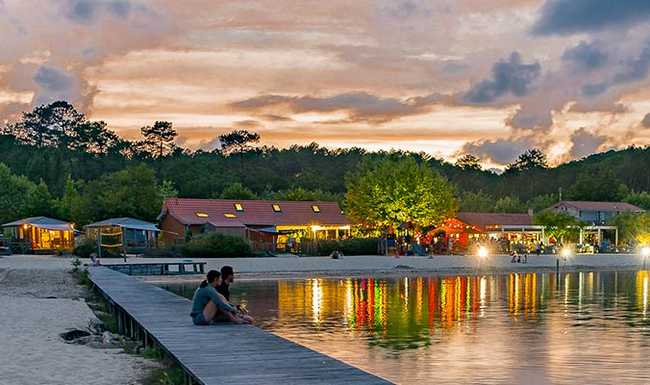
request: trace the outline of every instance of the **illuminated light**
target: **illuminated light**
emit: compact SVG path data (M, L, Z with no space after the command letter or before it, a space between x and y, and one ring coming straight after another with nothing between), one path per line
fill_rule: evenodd
M315 232L322 229L322 227L318 225L314 225L310 226L310 227L313 232Z
M281 212L282 210L280 205L278 204L272 204L272 208L274 212Z
M642 247L640 251L641 251L641 255L645 258L648 258L646 257L650 256L650 246L646 246Z
M317 205L312 205L311 207L313 212L316 213L320 213L321 211L319 206Z
M24 224L23 227L25 229L27 229L29 227L28 224Z
M573 252L571 248L567 247L566 247L561 250L561 256L565 258L569 258L571 257Z
M195 215L198 217L203 218L207 218L209 215L207 213L203 212L195 212Z
M240 203L234 203L234 208L235 210L240 212L244 211L243 205Z
M488 248L484 246L480 246L477 251L477 256L482 259L484 259L488 257L489 256L489 252Z
M232 213L224 213L224 217L229 218L237 218L237 215L236 215Z

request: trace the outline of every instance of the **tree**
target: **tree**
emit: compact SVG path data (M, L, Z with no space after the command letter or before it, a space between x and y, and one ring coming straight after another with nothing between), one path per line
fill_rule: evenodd
M545 194L543 195L538 195L531 199L526 203L527 207L533 209L534 213L548 208L558 202L558 197L554 194Z
M471 170L478 171L482 170L480 158L471 154L466 154L457 159L455 165L465 171Z
M327 192L320 190L307 190L301 187L295 187L291 189L279 191L271 194L271 198L276 200L299 201L338 201L341 197L335 194Z
M494 212L505 213L522 213L527 211L527 207L516 197L510 196L506 196L501 198L500 198L495 202L494 207Z
M650 245L650 213L628 213L621 213L611 218L608 222L609 225L617 226L619 235L619 242L626 243L630 246L645 245Z
M566 241L576 241L579 234L580 230L585 224L574 217L565 213L561 213L550 210L545 210L538 213L534 216L533 221L536 225L540 225L545 227L546 234L554 237L562 243Z
M23 113L21 120L8 126L8 130L14 136L23 142L38 147L55 147L62 146L67 148L74 139L77 127L85 121L84 115L76 110L72 105L65 101L56 101L49 104L36 107L33 111Z
M540 169L544 169L548 168L548 163L547 158L543 151L535 148L536 149L530 149L526 151L519 156L516 161L510 164L506 168L506 173L513 173L525 171L530 170Z
M163 121L156 121L153 126L146 126L141 128L141 132L145 139L143 143L144 146L153 157L160 159L174 150L174 140L178 134L173 128L171 122Z
M629 193L622 199L623 201L637 206L645 210L650 210L650 192L645 191L635 192L634 191Z
M347 214L354 220L368 227L382 229L395 228L403 224L409 224L417 228L439 224L446 218L453 215L457 209L457 203L454 194L454 190L444 177L426 165L419 164L412 158L402 158L400 159L384 159L377 162L365 162L354 172L347 175L346 180L347 191L345 197L345 205Z
M69 220L73 220L73 217L77 217L74 212L79 202L80 196L78 189L79 184L75 182L69 174L68 174L66 178L63 194L60 199L56 200L55 204L57 212L57 217L62 219Z
M252 148L251 145L260 141L260 134L242 130L236 130L231 132L223 134L219 136L219 141L221 145L221 152L229 156L235 153L239 153L240 163L240 172L243 176L243 159L244 153Z
M36 189L36 185L25 177L16 175L5 165L0 162L0 223L4 223L15 220L30 214L30 206L33 201L33 193Z
M238 182L231 184L225 188L222 192L220 196L221 199L238 199L247 200L258 199L257 195L252 191Z
M611 168L598 167L587 170L579 174L575 182L568 191L570 198L574 200L597 201L618 201L625 198L629 192L626 186L621 183L614 172ZM608 187L604 188L603 182L607 182Z
M163 201L164 201L169 198L177 197L178 196L178 192L175 188L173 182L169 180L164 180L159 186L159 194L162 200Z
M466 191L460 194L460 211L471 212L494 212L494 207L495 201L493 197L481 191L477 192Z

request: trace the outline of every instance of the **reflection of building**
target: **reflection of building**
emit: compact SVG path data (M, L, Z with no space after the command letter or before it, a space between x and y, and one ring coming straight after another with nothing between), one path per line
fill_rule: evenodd
M95 241L99 240L104 247L112 247L116 248L118 252L133 253L141 253L146 249L157 247L157 238L159 231L155 224L132 218L113 218L89 224L85 226L87 238Z
M530 214L510 213L489 213L459 212L456 217L446 220L442 226L434 231L437 237L436 241L441 241L451 247L452 251L461 252L465 251L475 243L481 241L489 241L494 242L500 251L508 251L516 246L531 249L544 238L544 230L543 226L534 225Z
M71 251L74 247L74 234L72 225L70 223L55 219L44 217L30 217L1 225L4 229L5 237L9 239L12 244L23 252L40 252L63 251Z
M234 200L216 199L193 199L171 198L165 201L159 219L163 238L168 244L184 239L188 236L212 231L242 237L250 241L255 249L260 250L295 249L300 238L335 239L350 235L350 221L344 216L337 202L307 201Z

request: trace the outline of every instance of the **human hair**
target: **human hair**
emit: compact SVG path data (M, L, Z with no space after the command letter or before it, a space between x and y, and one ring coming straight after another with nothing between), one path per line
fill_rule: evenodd
M224 280L228 278L229 276L234 275L234 271L232 267L227 265L221 268L221 275Z
M208 283L212 283L213 282L221 276L221 274L219 271L215 270L209 270L206 277Z

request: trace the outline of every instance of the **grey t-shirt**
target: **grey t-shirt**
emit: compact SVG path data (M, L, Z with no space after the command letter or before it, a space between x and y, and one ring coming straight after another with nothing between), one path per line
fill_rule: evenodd
M211 299L219 309L223 311L233 312L237 311L233 306L223 300L214 287L209 284L196 288L193 298L192 312L189 314L193 317L198 314L201 313Z

